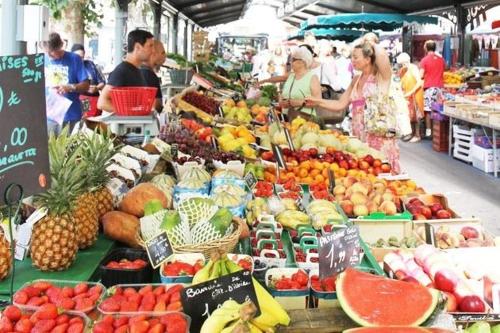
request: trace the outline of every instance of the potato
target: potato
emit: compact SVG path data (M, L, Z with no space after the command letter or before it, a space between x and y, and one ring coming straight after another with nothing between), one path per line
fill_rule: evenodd
M131 247L135 247L136 248L140 247L137 238L138 232L139 234L140 223L139 219L135 216L123 212L117 211L112 211L105 214L101 219L105 236L111 239L119 241Z
M141 183L130 190L124 197L120 203L119 208L120 211L133 215L139 218L144 216L144 207L146 203L150 201L155 199L160 201L163 208L168 208L168 201L164 193L151 183Z

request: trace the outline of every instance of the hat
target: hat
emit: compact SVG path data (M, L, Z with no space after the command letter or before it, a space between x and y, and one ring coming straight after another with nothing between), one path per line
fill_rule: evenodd
M407 53L403 52L404 53L400 53L397 57L396 60L398 64L407 64L411 62L410 56Z
M71 52L80 51L85 51L84 46L81 44L73 44L72 49L71 47Z
M313 61L313 57L309 50L305 48L301 47L297 47L292 50L291 55L292 59L297 59L301 60L305 62L307 68L311 67Z

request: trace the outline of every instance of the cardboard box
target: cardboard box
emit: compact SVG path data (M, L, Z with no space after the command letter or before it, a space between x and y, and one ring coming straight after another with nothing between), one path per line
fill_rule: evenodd
M493 149L487 149L479 146L474 143L471 148L471 158L473 166L487 173L494 172L493 155ZM496 155L497 163L497 171L500 171L500 150L497 150L497 157Z

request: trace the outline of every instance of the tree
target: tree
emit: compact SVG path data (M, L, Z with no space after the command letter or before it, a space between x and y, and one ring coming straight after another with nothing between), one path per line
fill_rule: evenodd
M65 33L69 39L71 43L82 43L83 45L85 35L89 36L93 35L95 28L101 26L101 19L103 18L102 9L102 4L97 0L32 0L32 3L47 6L50 10L53 18L61 22Z

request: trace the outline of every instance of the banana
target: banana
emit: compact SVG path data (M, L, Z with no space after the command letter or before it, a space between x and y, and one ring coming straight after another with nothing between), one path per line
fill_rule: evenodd
M239 324L239 321L235 321L235 322L231 324L231 325L224 328L220 333L232 333L236 326L237 325Z
M222 276L230 274L229 270L227 268L227 263L225 263L229 260L226 256L226 258L221 260L220 263L220 267L221 275L219 276Z
M225 327L227 325L234 321L237 321L240 317L240 311L241 305L234 301L230 300L223 303L221 308L217 309L206 319L201 328L200 333L218 333L222 331Z
M250 333L261 333L263 332L260 328L253 324L252 323L251 321L248 321L247 324L250 330Z
M277 330L275 330L275 326L278 325L278 324L276 320L273 316L268 313L264 312L261 308L261 312L260 316L251 320L252 324L256 326L264 332L267 333L273 333Z
M210 273L213 267L214 263L212 260L209 260L207 264L193 276L192 284L196 284L204 282L209 280L210 278Z
M286 326L288 326L290 322L290 318L287 313L282 307L260 284L256 279L252 277L254 287L260 308L261 315L255 318L254 322L262 323L264 325L273 326L273 327L279 324ZM227 268L231 274L232 273L242 270L242 268L232 261L228 260L226 263Z

